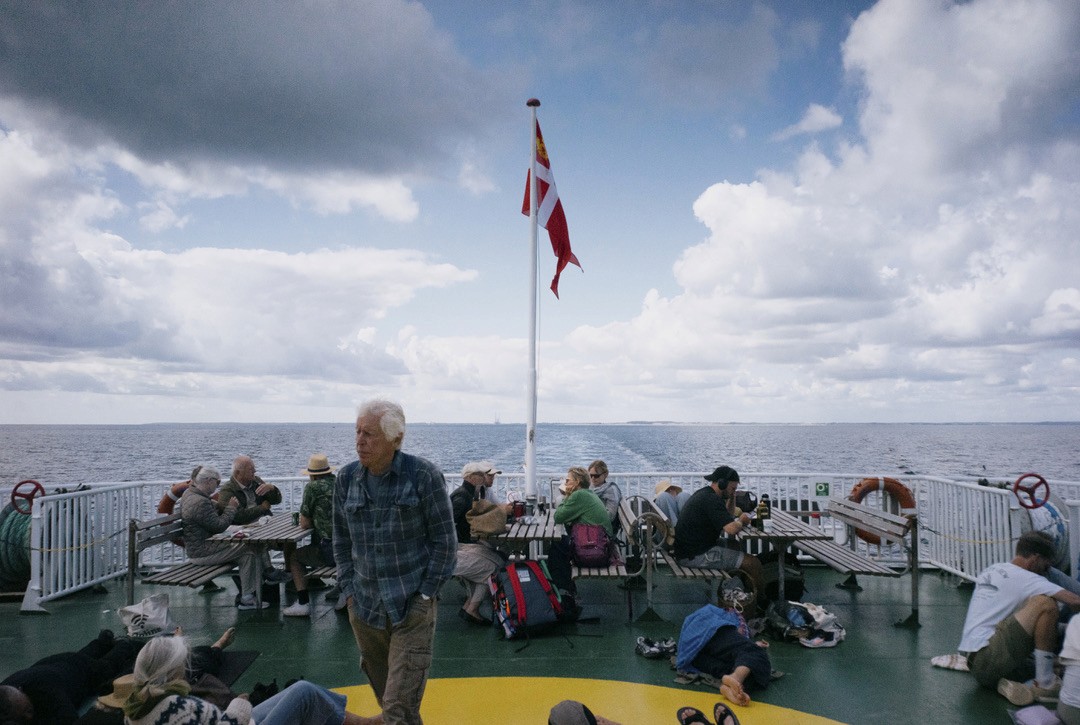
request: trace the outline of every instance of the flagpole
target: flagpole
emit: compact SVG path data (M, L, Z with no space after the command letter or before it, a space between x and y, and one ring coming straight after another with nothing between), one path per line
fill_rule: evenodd
M535 437L537 413L537 326L538 304L538 213L538 186L536 170L537 148L537 107L541 106L538 99L530 98L526 105L531 109L530 132L530 263L529 369L527 387L527 410L525 464L525 489L527 498L536 496L536 442Z

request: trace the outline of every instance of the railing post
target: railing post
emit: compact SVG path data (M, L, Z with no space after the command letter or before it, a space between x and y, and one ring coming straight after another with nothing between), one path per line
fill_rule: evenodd
M40 604L42 596L42 540L41 511L47 499L43 497L35 502L31 512L30 541L30 557L31 573L20 610L21 613L48 613Z

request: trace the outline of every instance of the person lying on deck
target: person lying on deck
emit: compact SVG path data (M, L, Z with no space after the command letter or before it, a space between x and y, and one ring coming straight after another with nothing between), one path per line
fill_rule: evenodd
M126 638L116 638L111 630L105 629L78 652L68 652L51 655L40 660L28 668L14 672L0 682L0 722L25 723L35 725L69 725L78 719L79 709L87 699L102 689L117 676L130 671L137 647Z
M1054 541L1044 532L1030 531L1020 535L1012 561L989 565L977 578L965 621L959 651L966 656L969 668L980 686L994 688L1014 705L1028 705L1038 698L1057 696L1062 681L1054 673L1054 659L1058 643L1058 601L1080 611L1080 597L1045 578L1055 554ZM1034 670L1029 664L1034 653Z
M752 688L765 689L770 682L772 669L768 651L768 643L763 640L752 641L744 619L737 612L707 604L685 618L680 631L675 666L679 672L703 672L720 680L719 691L726 699L738 706L748 706L752 700L747 690Z
M244 696L233 699L224 712L211 703L190 694L191 687L185 679L185 668L191 652L184 637L154 638L144 646L136 659L134 670L134 690L124 703L125 722L131 725L202 725L206 723L230 723L264 725L321 725L328 723L347 725L377 725L382 723L382 716L364 717L345 711L346 697L304 680L300 680L254 707Z

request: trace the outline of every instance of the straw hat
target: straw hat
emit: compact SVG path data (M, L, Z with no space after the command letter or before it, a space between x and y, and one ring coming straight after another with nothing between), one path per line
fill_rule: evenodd
M134 677L131 673L119 677L113 680L113 689L111 693L98 697L98 702L108 707L118 709L122 708L124 703L127 699L136 689Z
M319 454L314 454L310 457L308 465L306 469L300 471L300 475L316 476L334 472L336 468L329 465L327 454Z
M662 479L655 487L655 491L654 496L657 496L663 492L671 488L682 490L678 485L674 484L668 479Z

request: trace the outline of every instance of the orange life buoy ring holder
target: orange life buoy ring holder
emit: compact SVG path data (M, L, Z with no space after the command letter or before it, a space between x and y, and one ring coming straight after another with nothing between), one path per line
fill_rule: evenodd
M882 490L892 496L903 509L916 509L916 501L913 492L897 479L886 477L881 478L864 478L853 488L848 498L850 500L859 503L870 493ZM879 536L857 528L855 534L867 544L876 545L881 544Z
M157 512L165 515L169 515L173 514L176 503L187 489L191 486L191 481L185 481L173 485L162 497L157 507Z
M173 515L176 502L180 499L183 494L192 484L190 480L175 484L165 493L159 502L156 512L166 515ZM184 542L182 537L173 538L171 543L184 548Z

